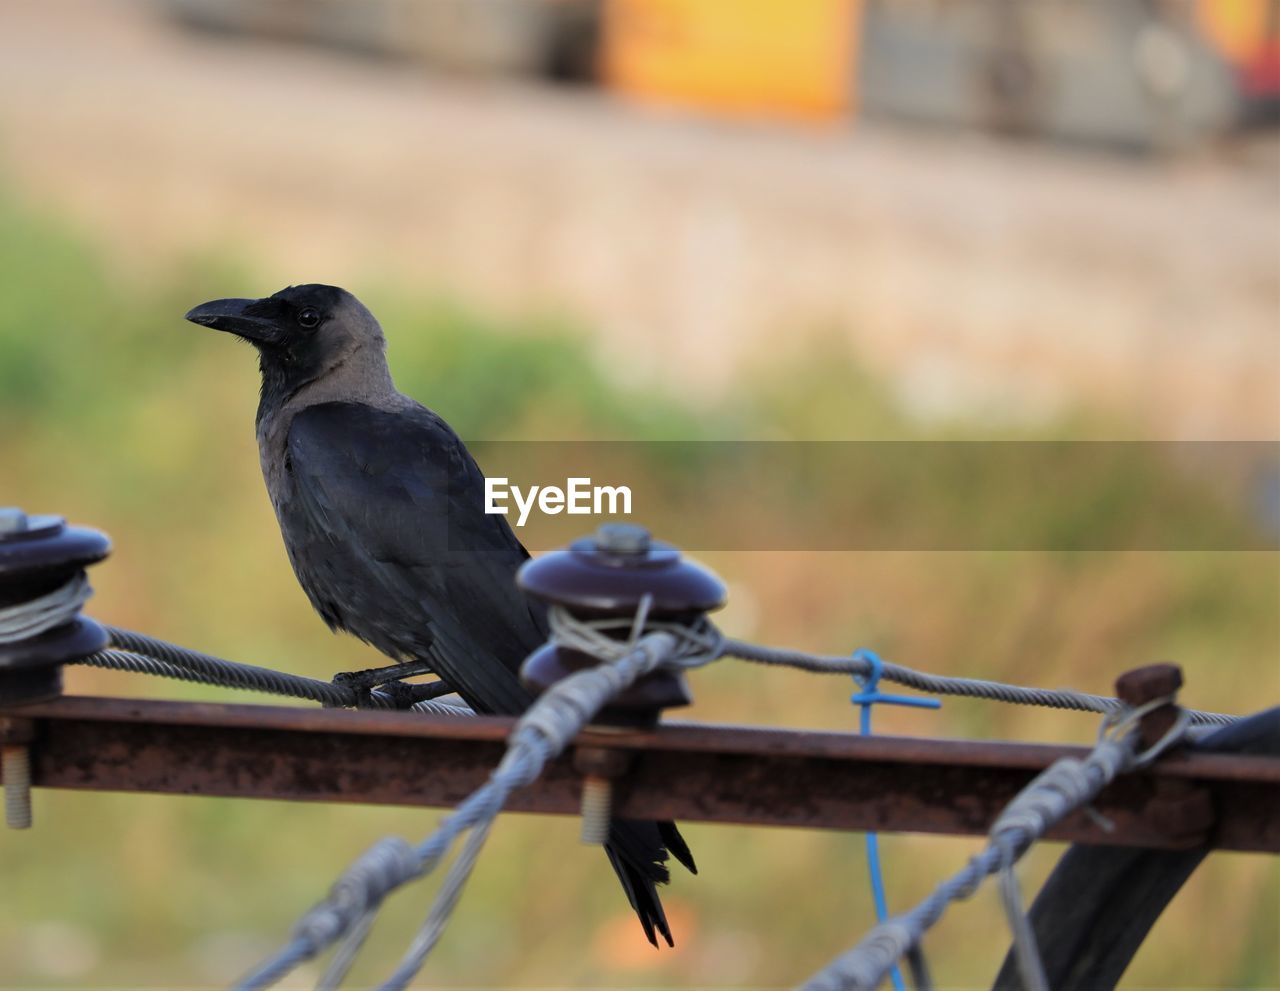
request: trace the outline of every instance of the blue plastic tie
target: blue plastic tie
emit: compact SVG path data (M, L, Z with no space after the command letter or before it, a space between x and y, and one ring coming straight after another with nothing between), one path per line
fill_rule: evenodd
M853 658L868 662L869 670L866 675L853 675L861 690L850 697L850 702L860 707L860 733L865 736L871 735L871 723L872 707L878 703L937 710L942 707L938 699L888 694L879 690L879 682L883 672L883 661L875 652L862 649L853 652ZM868 869L877 921L883 923L889 916L876 832L866 832L865 839ZM899 967L895 964L890 975L895 991L906 991L906 986Z

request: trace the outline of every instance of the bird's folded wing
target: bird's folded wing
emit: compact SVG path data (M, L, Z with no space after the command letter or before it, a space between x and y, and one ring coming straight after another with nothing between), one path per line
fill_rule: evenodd
M291 477L291 498L281 512L291 557L309 596L328 621L387 651L420 658L426 652L438 672L477 710L513 714L526 708L531 698L515 676L522 659L546 639L545 614L515 588L514 573L528 555L502 516L483 513L483 475L459 439L443 421L422 406L388 411L354 403L328 403L307 408L295 417L288 434L286 470Z

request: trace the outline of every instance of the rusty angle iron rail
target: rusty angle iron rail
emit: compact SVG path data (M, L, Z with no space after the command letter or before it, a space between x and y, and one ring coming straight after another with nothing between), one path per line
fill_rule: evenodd
M17 733L31 739L32 780L36 787L418 806L454 806L483 782L503 754L512 719L439 717L420 714L79 697L62 698L0 710L0 735ZM1052 761L1064 756L1085 756L1088 748L1038 744L926 739L668 722L652 730L589 729L578 737L577 750L620 752L629 758L627 769L615 782L615 815L795 827L982 835L1013 796ZM1280 852L1280 761L1267 757L1183 752L1111 784L1095 805L1114 827L1107 832L1097 819L1077 812L1048 835L1057 840L1158 848L1186 847L1189 840L1170 829L1153 797L1162 781L1207 792L1215 821L1195 842L1229 850ZM541 780L511 796L510 811L577 814L582 781L572 752L549 764Z

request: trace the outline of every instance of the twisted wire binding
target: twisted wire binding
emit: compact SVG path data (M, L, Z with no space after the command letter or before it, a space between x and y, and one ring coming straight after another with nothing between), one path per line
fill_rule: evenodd
M13 643L33 638L72 621L93 593L85 573L81 570L59 587L37 598L0 607L0 643Z
M553 606L548 610L549 642L556 646L586 653L602 661L611 662L619 660L631 651L641 627L647 633L665 632L675 638L682 648L669 661L670 666L689 669L702 666L727 655L725 636L706 617L700 617L691 623L648 619L646 606L643 602L635 617L623 618L580 619L561 606ZM627 634L627 639L610 636L610 632Z
M1143 767L1183 738L1190 723L1185 713L1156 745L1138 754L1135 730L1139 719L1153 709L1173 701L1163 697L1139 707L1104 716L1095 748L1085 759L1061 758L1039 775L1013 799L990 828L987 846L914 908L872 928L860 942L802 985L803 991L873 991L898 960L915 948L951 903L971 897L986 876L1001 872L1001 893L1014 938L1014 951L1023 984L1030 991L1047 991L1047 983L1029 923L1024 914L1013 867L1038 838L1072 812L1089 804L1116 776Z

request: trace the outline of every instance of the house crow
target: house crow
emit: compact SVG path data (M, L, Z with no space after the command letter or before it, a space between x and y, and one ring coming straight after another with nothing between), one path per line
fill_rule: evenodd
M186 320L238 336L258 349L262 383L256 421L261 466L291 564L312 605L331 628L353 634L396 661L422 661L478 712L517 715L533 701L516 674L524 658L548 639L544 608L522 596L514 582L515 571L529 556L502 516L484 513L484 476L457 435L437 414L396 390L387 364L383 331L372 313L351 294L333 286L303 284L262 299L223 299L199 305L186 314ZM672 936L654 885L668 881L668 851L694 872L691 854L673 823L614 820L605 850L651 943L659 932L671 946Z

